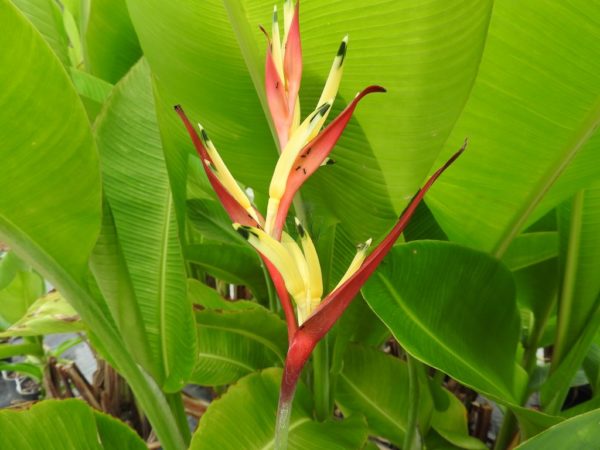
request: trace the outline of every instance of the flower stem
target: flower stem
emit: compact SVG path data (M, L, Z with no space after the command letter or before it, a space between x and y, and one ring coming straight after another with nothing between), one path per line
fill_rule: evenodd
M409 378L409 382L408 387L409 391L408 400L408 417L406 431L402 448L405 450L412 450L420 447L414 445L418 435L418 419L420 396L419 388L418 365L420 363L407 353L406 356L408 366Z
M178 428L184 440L186 445L189 445L191 438L191 434L182 398L180 392L176 392L171 394L165 394L165 397L173 415L177 423Z
M331 413L330 390L330 376L328 339L326 335L316 347L313 354L313 390L315 405L316 418L320 421L327 419Z

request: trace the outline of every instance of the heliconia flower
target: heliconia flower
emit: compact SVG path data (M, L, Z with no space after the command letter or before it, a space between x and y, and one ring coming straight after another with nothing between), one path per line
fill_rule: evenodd
M348 270L334 290L311 311L311 315L302 323L294 335L288 350L283 375L278 410L276 432L276 448L285 448L287 436L287 429L291 412L291 406L297 382L303 368L317 343L323 338L340 317L381 262L404 230L422 199L430 188L439 177L460 155L466 148L467 140L464 145L441 167L432 175L407 206L390 232L367 257L366 254L370 241L358 247L358 251ZM265 239L258 244L250 241L256 248L268 246ZM276 266L283 264L283 261L273 262ZM285 278L285 272L282 266L281 273Z

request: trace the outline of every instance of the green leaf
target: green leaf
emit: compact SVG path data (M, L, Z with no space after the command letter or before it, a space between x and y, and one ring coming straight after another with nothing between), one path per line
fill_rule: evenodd
M505 254L503 255L502 260L510 270L514 271L528 267L555 257L558 255L558 232L534 232L532 233L525 233L517 236L508 248Z
M54 292L40 298L31 305L23 316L4 332L0 332L0 337L17 336L36 336L57 333L65 333L81 331L85 328L77 313L69 303L57 292Z
M74 68L70 68L70 72L71 78L79 95L98 103L102 104L108 97L112 90L112 85L99 78L97 78L87 73Z
M396 214L412 195L423 179L446 139L465 101L477 70L492 3L472 0L450 8L446 2L362 2L354 0L330 5L336 9L325 15L321 2L303 2L301 16L305 54L301 101L305 113L312 108L323 85L339 43L347 32L351 36L348 60L337 109L350 100L358 90L369 84L378 83L388 88L388 94L366 99L335 150L337 165L310 179L305 194L310 215L323 215L323 204L332 208L336 216L347 221L353 243L379 235L392 224ZM262 109L265 42L257 26L269 21L272 13L272 0L221 3L217 0L199 2L175 1L171 2L128 0L128 8L145 54L156 76L159 115L179 218L183 222L188 155L193 148L171 107L181 103L193 121L201 121L237 179L255 190L258 206L265 206L267 188L276 158L275 145Z
M61 62L67 68L70 64L68 48L69 42L67 35L64 28L62 16L58 3L53 0L11 0L15 4L39 32Z
M275 418L279 388L282 371L278 369L269 369L244 378L230 388L226 394L211 404L201 419L197 430L192 440L190 450L218 449L229 450L245 449L249 450L272 449L274 444ZM343 449L354 450L360 448L366 443L367 431L364 419L357 415L341 420L329 420L320 423L312 421L312 406L309 391L300 383L295 398L290 423L288 449L293 450L303 450L309 448L321 448L331 450L339 450Z
M382 437L401 447L403 442L407 424L408 400L408 370L406 364L398 359L376 350L356 345L350 345L344 359L343 369L338 379L336 394L336 400L344 413L359 412L365 415L369 426L370 434ZM420 405L420 430L426 421L433 406L431 398L424 395L423 401ZM422 386L422 391L427 390L426 386ZM387 385L386 389L380 388Z
M37 272L17 270L12 280L4 289L0 290L0 330L4 329L18 321L26 312L29 307L45 293L44 281Z
M557 424L563 421L563 418L550 415L537 410L512 405L511 410L518 419L521 437L521 441L524 441L544 431L548 428Z
M265 283L264 273L261 267L261 263L255 250L248 246L219 244L210 244L195 244L187 246L185 253L187 260L197 265L211 275L223 281L239 285L245 285L249 287L256 298L263 299L267 297L267 287Z
M397 445L402 445L406 428L409 397L408 392L408 369L405 362L374 349L357 345L350 345L344 359L343 370L339 378L336 399L345 414L352 411L364 414L368 422L370 434L382 437ZM468 436L468 432L465 409L458 399L441 387L435 385L437 399L435 404L429 392L429 387L423 383L420 390L422 397L420 405L420 431L426 432L432 411L432 425L437 431L441 431L458 445L463 444L461 448L485 448L484 444ZM386 390L380 387L386 385Z
M102 294L105 300L121 336L128 350L136 361L156 379L161 379L160 366L152 359L148 338L137 299L116 230L113 216L109 204L105 201L103 207L103 221L100 234L90 259L90 268L95 278L88 283Z
M150 345L152 356L164 376L163 385L167 391L178 390L188 378L194 363L195 333L191 307L186 294L187 285L185 269L161 143L155 116L149 68L142 59L114 89L113 93L96 125L96 136L101 155L106 195L112 211L119 241L133 285Z
M452 243L433 241L418 241L394 247L390 254L363 289L363 295L373 310L390 329L401 345L416 358L466 384L499 400L516 403L524 386L524 372L515 362L519 331L519 317L516 306L514 281L509 271L496 260L486 255Z
M3 162L3 175L0 180L0 234L11 244L18 240L21 245L12 245L16 251L38 245L51 258L76 275L85 271L87 259L99 230L100 218L100 176L98 159L85 113L62 67L47 45L10 3L5 0L0 5L0 28L12 30L0 36L0 47L5 49L0 56L0 66L13 68L0 73L0 83L4 89L4 94L0 100L0 158Z
M561 245L560 266L562 274L561 290L559 304L558 328L554 351L553 362L559 364L567 349L571 348L582 333L590 317L600 305L597 299L600 294L600 230L600 183L596 182L587 189L578 193L573 200L562 205L559 209L559 231L561 239Z
M600 14L600 5L594 2L580 2L573 4L535 0L524 3L517 0L509 0L495 3L489 30L489 34L478 75L469 100L440 157L442 161L453 151L456 141L468 136L471 143L468 151L457 165L446 173L428 195L428 203L444 230L452 240L502 256L516 236L527 226L598 177L600 135L596 130L600 122L600 61L597 43L600 36L597 19Z
M0 290L2 290L10 284L13 280L19 270L28 270L27 266L18 258L14 252L10 251L2 256L0 260Z
M190 381L197 384L215 386L231 383L248 374L260 369L283 365L287 349L287 330L285 324L277 315L257 305L253 308L237 310L207 310L195 311L198 336L198 356L196 365Z
M600 410L596 410L591 412L577 416L552 427L546 431L518 446L517 450L545 450L551 448L566 450L592 449L600 447L600 435L598 432L598 423L600 420Z
M193 230L201 235L202 238L207 240L230 244L247 245L241 237L232 227L232 221L223 207L218 201L193 199L187 202L188 214Z
M85 36L86 58L90 73L113 84L120 80L138 60L142 55L138 40L129 17L125 0L95 0L91 3Z
M41 381L43 376L40 366L32 363L7 363L3 361L0 361L0 370L5 371L12 371L29 376L38 381Z
M252 309L257 307L257 304L251 301L243 300L238 300L232 301L223 299L216 290L206 285L195 279L188 279L188 294L193 305L197 305L205 309L234 310Z
M82 449L99 450L146 450L146 444L127 425L107 415L92 410L87 404L80 400L47 400L36 404L26 411L0 411L0 447L7 449L30 450L44 449L51 450L78 450Z
M63 294L102 343L111 350L111 358L129 383L164 446L168 448L182 449L184 445L164 398L156 386L140 369L127 352L104 303L95 298L87 288L88 258L100 230L101 198L100 170L98 158L85 112L61 64L40 36L9 1L0 0L0 29L12 31L0 34L0 67L12 67L11 71L0 71L0 84L4 89L0 102L0 159L4 165L0 183L0 240L7 242L14 251L53 284Z

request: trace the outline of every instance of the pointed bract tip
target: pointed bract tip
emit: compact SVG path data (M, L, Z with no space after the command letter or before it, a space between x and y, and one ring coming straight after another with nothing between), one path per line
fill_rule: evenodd
M305 235L305 230L300 221L296 216L295 218L295 222L298 233L301 236L299 237L304 237Z
M207 134L204 128L199 124L198 124L200 131L202 139L206 142L210 142L210 139Z
M337 54L338 57L342 57L339 63L340 68L346 56L346 55L348 43L348 35L346 35L343 39L339 47Z
M174 105L174 110L178 112L183 112L183 110L181 106L182 105L176 104L178 105Z
M362 251L363 251L369 248L372 242L372 238L369 238L368 240L362 243L359 243L357 246L357 250Z
M327 166L328 165L332 165L336 163L336 161L330 158L327 158L325 162Z
M232 225L235 230L236 231L246 240L248 240L250 236L250 233L248 229L238 223L235 223Z
M273 14L273 22L276 23L278 22L277 5L274 5Z

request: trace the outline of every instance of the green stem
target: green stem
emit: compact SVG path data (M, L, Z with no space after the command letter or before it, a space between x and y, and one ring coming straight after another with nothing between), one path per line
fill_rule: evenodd
M571 321L571 315L574 305L574 293L577 276L578 263L581 235L583 210L584 206L584 191L582 190L575 195L572 206L568 240L568 245L561 292L560 297L558 315L556 336L554 345L551 369L551 373L557 368L563 358L568 336L569 328Z
M523 356L521 365L527 373L530 378L536 366L536 355L539 344L548 320L554 307L555 301L550 301L540 315L539 319L535 322ZM518 425L516 417L512 411L506 408L505 416L494 446L494 450L501 450L507 448L510 444L514 435ZM526 404L529 394L528 388L522 393L520 405Z
M186 444L189 445L191 438L191 434L190 429L185 411L185 408L183 403L182 396L180 392L175 392L177 393L165 394L167 402L176 421L180 432Z
M494 447L495 450L502 450L508 448L511 442L515 432L517 425L516 416L507 408L502 425L498 434Z
M26 355L43 356L43 350L41 346L37 343L31 342L26 343L18 344L0 344L0 359L2 359L20 355Z
M320 421L326 420L330 415L333 409L330 401L331 395L329 361L329 356L328 337L326 336L315 348L313 352L313 389L315 405L316 418Z
M405 450L412 450L419 447L414 446L418 433L418 419L420 396L419 387L418 366L419 362L407 353L406 356L408 367L409 378L408 389L408 410L407 425L402 448Z

